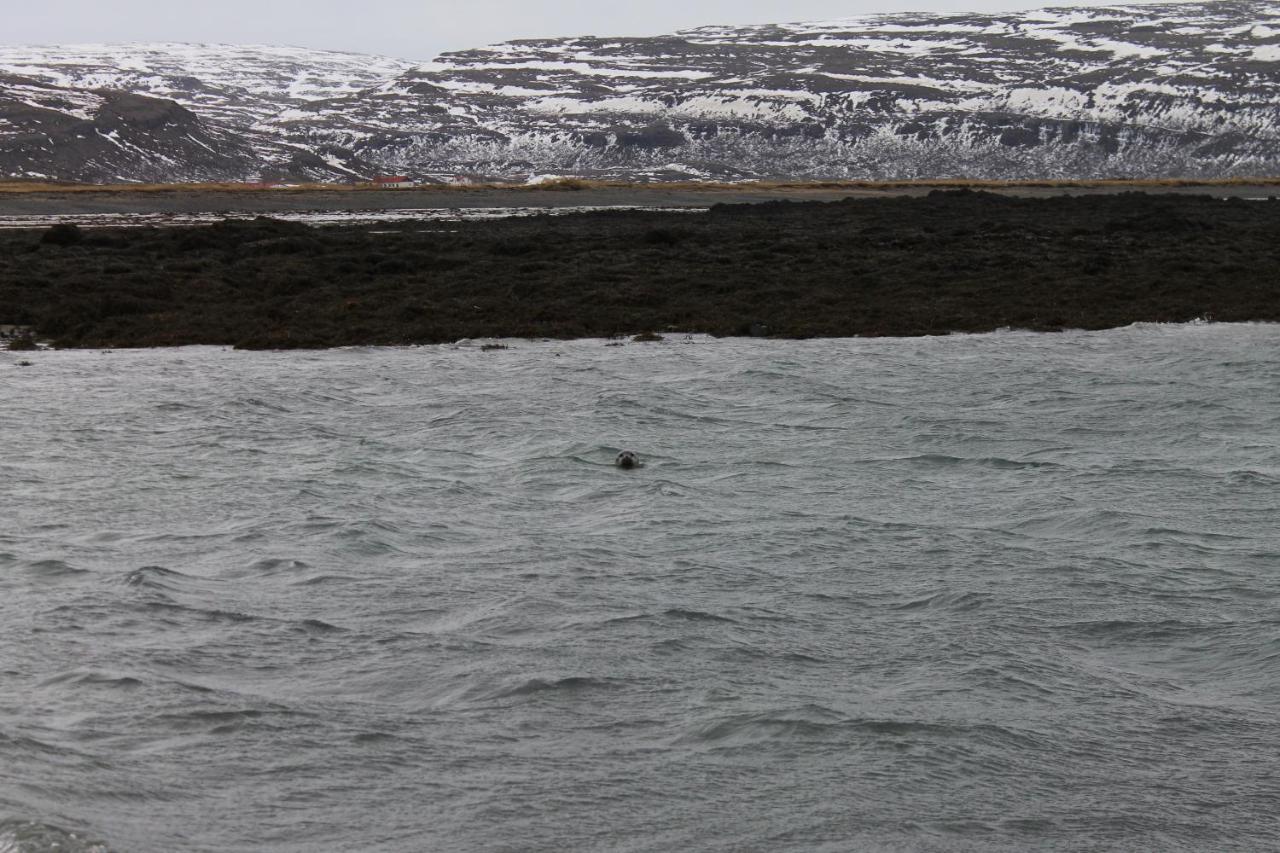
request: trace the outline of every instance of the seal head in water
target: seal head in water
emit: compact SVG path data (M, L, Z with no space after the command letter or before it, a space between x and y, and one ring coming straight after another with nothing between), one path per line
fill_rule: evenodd
M615 464L619 469L630 470L640 467L641 465L638 455L634 452L629 450L624 450L616 457Z

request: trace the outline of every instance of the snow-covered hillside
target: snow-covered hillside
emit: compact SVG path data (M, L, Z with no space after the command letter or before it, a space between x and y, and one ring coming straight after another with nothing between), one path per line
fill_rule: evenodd
M459 174L516 180L547 173L639 178L817 178L1189 176L1258 175L1280 172L1280 2L1217 2L1055 9L1012 15L895 15L817 23L702 28L657 38L587 38L522 41L445 55L427 64L289 49L167 45L1 49L0 89L0 169L18 173L8 154L10 104L45 103L65 92L63 114L87 119L105 89L173 100L192 113L211 135L224 130L258 159L240 162L240 173L272 172L320 178L394 171L429 178ZM35 99L30 87L58 87Z
M414 63L381 57L288 47L175 44L116 45L103 44L32 47L0 46L0 74L10 74L65 88L121 90L151 97L170 99L204 116L242 130L275 115L288 106L351 95L408 71Z
M275 136L255 130L256 125L300 105L346 96L379 84L413 67L413 63L388 58L287 47L174 44L107 45L0 47L0 167L20 177L19 162L11 166L4 155L7 129L5 113L25 103L91 121L94 112L78 105L101 99L101 92L126 92L152 99L169 100L190 111L209 132L231 141L217 146L231 161L214 170L200 169L183 133L168 143L169 150L155 149L156 167L132 177L136 180L194 180L257 177L263 170L321 177L340 177L347 172L333 169L313 152L294 149ZM94 163L72 172L37 162L26 172L78 179L114 180L121 176L105 174ZM41 87L46 93L32 100L32 86ZM13 89L4 84L6 77L22 81ZM61 100L74 106L70 111L59 110Z

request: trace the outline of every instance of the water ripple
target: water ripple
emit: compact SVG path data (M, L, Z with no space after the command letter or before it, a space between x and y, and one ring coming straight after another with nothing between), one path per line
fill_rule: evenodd
M218 349L34 353L0 410L5 508L0 519L0 851L104 853L103 837L122 851L507 850L1076 850L1256 851L1276 846L1273 745L1280 737L1280 472L1277 326L1193 324L1039 336L1019 333L903 340L800 341L677 339L654 345L518 340L496 355L483 345L249 354ZM612 467L619 450L635 449L648 465L626 473Z

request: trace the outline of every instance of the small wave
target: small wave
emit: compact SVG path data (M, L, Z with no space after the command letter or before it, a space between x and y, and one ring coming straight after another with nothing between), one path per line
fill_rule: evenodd
M206 622L236 625L254 625L257 632L272 631L284 631L311 636L319 636L349 632L349 629L315 618L297 619L282 618L220 609L211 609L181 604L166 599L147 601L142 606L147 611L171 614L175 617L189 617Z
M1140 533L1146 539L1136 544L1143 549L1160 552L1172 550L1179 552L1191 552L1203 555L1213 555L1230 554L1236 556L1244 556L1241 549L1248 546L1253 540L1248 537L1158 527L1144 529Z
M202 733L216 736L231 734L251 727L275 730L282 730L297 725L297 718L307 717L305 713L277 706L266 709L247 708L233 709L197 710L159 715L153 718L154 722L171 731L186 733Z
M960 457L944 454L923 454L919 455L871 461L884 462L903 462L927 467L958 466L965 466L1003 470L1019 470L1058 469L1064 467L1057 463L1026 460L1014 460L1001 457Z
M1192 537L1202 539L1209 542L1237 543L1250 541L1249 537L1213 532L1184 530L1176 528L1160 527L1150 527L1140 531L1146 535L1161 536Z
M641 613L619 616L607 619L601 624L610 625L637 622L676 620L682 621L724 623L736 624L736 620L723 616L698 610L679 608L671 608L661 612Z
M559 678L529 677L515 678L489 677L472 673L459 673L456 678L426 686L423 696L429 707L437 709L455 706L488 705L492 703L504 706L514 702L545 700L554 702L561 698L569 699L581 693L614 688L619 683L613 680L584 676L571 676Z
M801 664L815 664L824 665L832 662L828 659L800 652L788 652L777 656L779 660Z
M320 586L324 585L350 583L355 582L355 578L343 575L326 575L322 574L313 576L296 581L293 585L300 586Z
M1265 473L1254 470L1238 470L1228 472L1226 476L1227 484L1233 486L1255 485L1273 487L1280 484L1280 475Z
M266 401L259 398L250 397L236 402L239 405L249 409L262 410L278 413L286 414L291 411L284 406Z
M93 840L83 834L36 822L13 819L0 820L0 853L43 853L55 851L59 853L112 853L105 843Z
M1001 528L1007 531L1035 537L1077 539L1137 533L1140 529L1138 525L1153 519L1139 514L1114 510L1087 510L1071 510L1023 519Z
M123 578L123 582L129 586L166 591L176 591L180 586L179 579L188 577L179 572L159 566L147 566L128 572Z
M321 634L348 633L349 630L318 619L307 619L299 623L299 627L302 632L309 634Z
M943 592L894 606L895 610L915 610L924 609L963 612L980 608L995 600L995 596L988 593L966 592Z
M1021 674L1002 668L981 665L967 668L964 672L965 679L971 683L981 685L982 689L993 691L997 694L1009 697L1041 698L1055 696L1055 690L1033 679L1033 673L1025 667L1016 664L1012 667Z
M39 683L40 687L66 686L81 687L99 687L118 690L131 691L139 689L145 686L143 680L127 675L119 675L105 672L76 670L58 674Z
M1061 626L1083 637L1122 641L1160 641L1214 634L1229 630L1229 626L1218 624L1203 624L1186 622L1178 620L1164 620L1148 622L1132 620L1097 620L1072 623Z
M1030 746L1035 739L1016 731L992 724L947 723L911 720L848 718L822 706L810 705L788 711L733 715L699 726L678 738L678 742L708 745L717 748L751 745L768 741L811 741L824 742L836 739L846 742L851 736L933 741L944 739L991 740Z
M259 621L261 617L255 615L217 609L207 609L188 606L167 601L147 601L144 606L147 610L155 612L164 612L182 616L191 616L208 622L227 622L235 624L241 624Z
M180 720L205 725L220 725L247 720L253 720L265 716L265 712L257 709L242 709L240 710L221 710L213 711L209 710L193 711L183 713L163 715L157 718L171 723Z
M352 742L357 745L392 743L400 742L404 740L401 736L382 732L362 732L352 736Z
M689 621L736 623L735 619L703 611L680 608L673 608L662 612L664 617Z
M310 570L314 566L302 560L287 558L270 558L256 561L250 565L241 573L245 576L269 576L281 574L290 574L296 572Z
M61 560L53 559L47 559L26 563L25 567L29 573L43 578L54 579L61 579L77 577L90 574L89 570L78 568Z
M624 408L633 409L638 412L642 412L644 417L651 418L658 416L677 422L686 422L703 425L737 427L741 426L741 422L735 419L727 418L716 415L687 412L662 406L651 406L639 401L622 398Z
M79 760L86 759L86 754L65 745L56 745L27 735L7 734L0 730L0 747L11 761L15 755L40 756L42 760L48 759L53 761L64 762L71 758ZM0 853L4 853L4 848L0 846Z
M796 709L750 714L738 714L721 718L697 726L677 739L683 743L727 744L756 742L764 740L803 738L819 736L848 723L847 718L828 708L811 704Z
M1045 818L1009 818L1000 822L1001 828L1028 835L1038 840L1047 837L1048 833L1056 828L1057 824L1053 819Z
M536 678L527 680L516 686L501 691L493 695L495 699L508 698L548 693L573 693L591 689L609 687L611 682L601 679L579 676L573 676L551 680Z

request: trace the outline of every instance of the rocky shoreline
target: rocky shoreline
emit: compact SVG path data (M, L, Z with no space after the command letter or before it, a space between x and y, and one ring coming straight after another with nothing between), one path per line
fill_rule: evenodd
M122 186L80 187L0 190L0 217L19 215L69 216L99 214L155 214L252 213L265 215L325 211L368 211L518 208L632 207L637 208L706 208L718 204L743 204L776 201L841 201L846 198L920 197L936 191L966 188L1010 197L1047 198L1068 195L1111 195L1133 191L1156 195L1205 195L1257 199L1280 195L1280 178L1251 181L1200 182L1194 181L1033 182L950 183L908 182L895 183L770 185L749 183L734 185L655 184L618 186L566 180L536 187L424 187L394 190L318 188L239 190L175 186L141 190Z
M264 219L189 228L13 231L0 234L0 322L30 327L59 347L124 347L216 344L257 349L440 343L466 338L581 338L671 331L784 337L903 336L1019 329L1109 328L1141 321L1280 321L1280 203L1198 195L1133 193L1022 198L974 191L934 191L926 195L716 206L704 215L619 211L479 222L313 227Z

